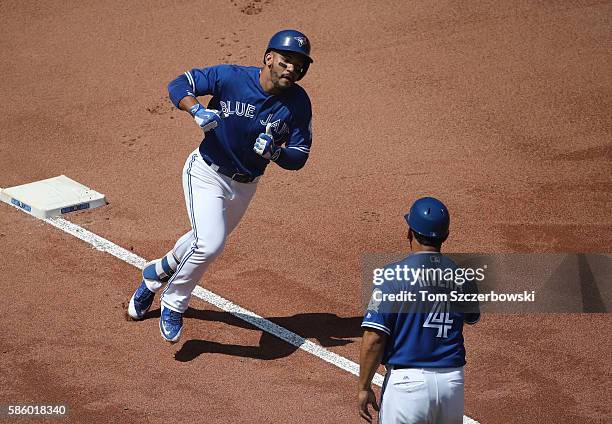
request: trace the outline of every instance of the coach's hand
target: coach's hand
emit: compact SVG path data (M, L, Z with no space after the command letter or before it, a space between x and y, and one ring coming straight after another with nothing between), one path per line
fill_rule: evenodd
M206 132L217 127L223 117L224 117L220 111L212 109L207 109L203 107L200 103L197 103L189 109L190 114L194 117L195 122L200 126L204 132Z
M258 154L264 158L270 160L275 161L280 154L281 148L274 144L274 139L272 133L272 124L267 124L265 133L260 133L254 145L253 150Z
M379 406L376 400L376 396L371 388L364 390L360 390L358 393L358 403L359 413L361 417L368 422L372 423L372 416L369 410L369 405L371 405L375 411L379 411Z

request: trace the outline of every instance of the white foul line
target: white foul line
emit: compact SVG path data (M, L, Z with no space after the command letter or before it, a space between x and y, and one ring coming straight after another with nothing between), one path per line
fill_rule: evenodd
M253 325L309 353L354 375L359 377L359 365L352 361L306 339L289 330L274 323L200 286L196 286L192 293L196 297ZM112 255L123 261L136 267L142 269L148 261L121 247L73 223L59 217L55 218L41 219L51 225L91 245L98 250ZM384 379L382 375L376 373L373 379L373 384L381 387ZM463 424L479 424L478 422L464 415Z
M283 340L357 376L359 375L359 365L312 342L224 298L197 285L191 294L239 318ZM123 248L81 227L62 218L49 218L43 220L57 228L84 241L100 251L108 253L138 268L142 269L148 261ZM374 384L381 386L384 380L383 376L377 373L373 380Z

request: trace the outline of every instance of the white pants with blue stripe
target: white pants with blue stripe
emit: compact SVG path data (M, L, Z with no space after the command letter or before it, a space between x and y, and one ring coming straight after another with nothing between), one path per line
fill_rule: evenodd
M379 414L379 424L459 424L463 423L464 403L464 372L463 367L446 368L417 368L395 369L391 367L387 372L382 391L381 408Z
M182 314L187 308L193 290L213 260L222 252L226 238L239 223L256 191L257 183L239 183L213 170L202 158L197 148L188 158L183 169L183 186L186 204L192 229L177 241L172 251L179 264L162 295L161 302L164 306ZM161 289L162 283L157 287L148 287L154 291Z

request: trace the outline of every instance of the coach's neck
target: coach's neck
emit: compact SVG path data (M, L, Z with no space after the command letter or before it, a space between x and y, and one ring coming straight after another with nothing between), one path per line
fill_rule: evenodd
M422 245L415 240L413 240L411 248L413 252L435 252L439 253L441 250L441 246L440 248L431 246L428 246Z
M440 253L441 249L441 245L439 246L434 246L424 245L419 242L409 229L408 233L407 238L409 242L411 251L414 252L435 252Z

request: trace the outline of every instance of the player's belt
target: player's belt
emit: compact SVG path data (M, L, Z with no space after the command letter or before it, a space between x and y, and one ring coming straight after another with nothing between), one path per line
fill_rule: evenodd
M235 181L242 183L251 183L257 181L260 177L253 177L247 174L237 173L232 170L232 169L220 166L216 164L207 156L201 154L203 159L213 170L226 176L230 178Z
M392 369L401 369L414 368L414 366L402 365L390 365L394 368Z

